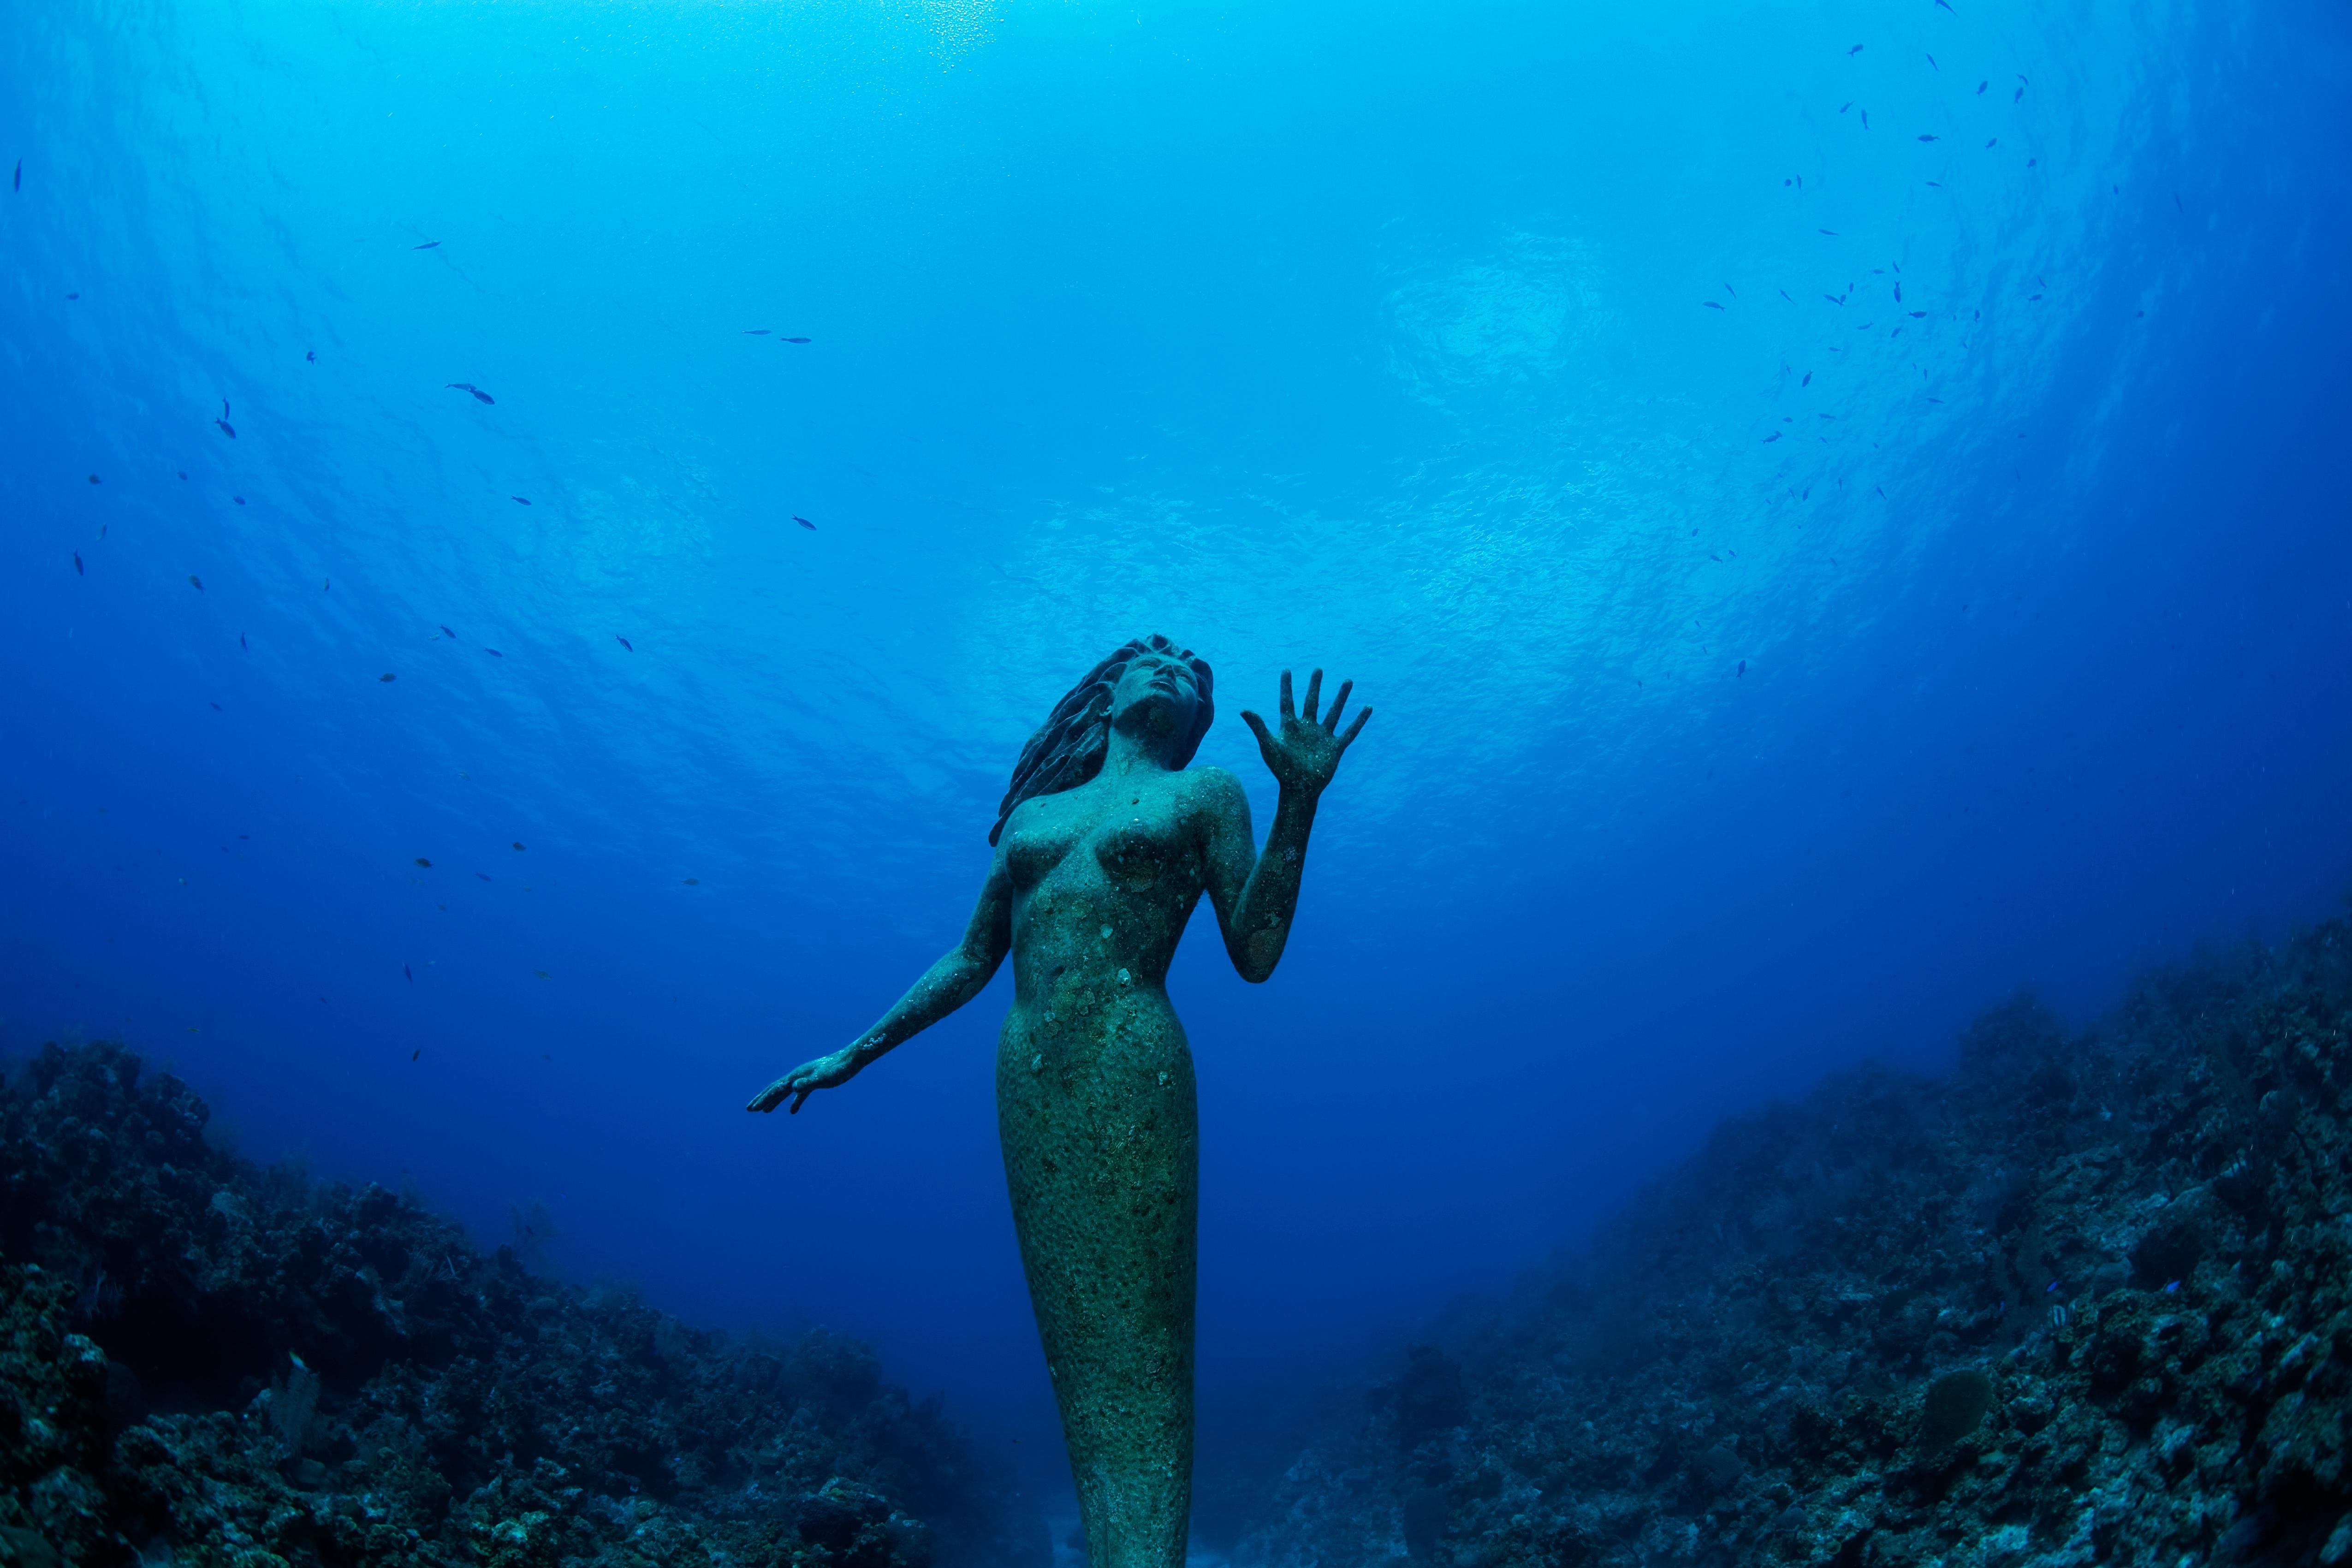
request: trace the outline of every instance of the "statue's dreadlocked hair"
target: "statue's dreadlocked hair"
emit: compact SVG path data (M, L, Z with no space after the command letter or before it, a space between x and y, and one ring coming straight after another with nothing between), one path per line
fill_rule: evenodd
M1142 654L1159 654L1189 664L1196 683L1198 706L1192 729L1181 746L1174 766L1187 765L1213 721L1213 674L1208 663L1158 634L1127 643L1099 663L1055 705L1048 718L1024 745L988 839L994 846L1014 809L1028 798L1073 789L1097 775L1106 755L1112 693L1132 660Z

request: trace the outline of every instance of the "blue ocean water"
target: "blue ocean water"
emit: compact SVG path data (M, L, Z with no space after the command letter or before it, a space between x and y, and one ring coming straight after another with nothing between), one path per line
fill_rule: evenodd
M1202 1384L1211 1406L1312 1380L1585 1231L1716 1122L1864 1057L1935 1065L1969 1014L2026 984L2079 1017L2149 960L2331 910L2352 880L2352 484L2347 476L2352 23L2332 4L1402 5L161 3L18 5L0 26L0 628L8 654L0 764L0 1043L118 1037L197 1083L257 1152L416 1189L495 1242L542 1205L560 1268L720 1325L819 1321L873 1338L896 1376L1048 1448L1054 1420L1002 1190L989 1068L1008 983L790 1122L740 1110L761 1083L863 1030L963 927L1012 760L1056 696L1118 642L1161 630L1213 664L1221 713L1200 755L1273 798L1237 710L1271 704L1279 670L1324 666L1380 710L1325 803L1290 954L1270 985L1246 987L1196 931L1171 983L1200 1063L1203 1126Z

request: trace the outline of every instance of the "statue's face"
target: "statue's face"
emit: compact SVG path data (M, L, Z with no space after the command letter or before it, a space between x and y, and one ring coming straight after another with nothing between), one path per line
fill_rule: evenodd
M1159 654L1140 654L1129 664L1111 694L1110 720L1122 731L1172 744L1190 735L1198 715L1200 697L1195 675L1187 662Z

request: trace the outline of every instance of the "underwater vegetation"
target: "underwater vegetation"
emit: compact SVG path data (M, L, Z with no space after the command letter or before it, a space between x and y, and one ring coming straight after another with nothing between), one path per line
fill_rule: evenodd
M1735 1563L1985 1568L2124 1563L2159 1568L2352 1561L2352 925L2339 920L2270 949L2209 957L2148 976L2098 1026L2072 1036L2030 998L1991 1011L1969 1030L1949 1079L1864 1068L1833 1079L1804 1101L1732 1122L1578 1254L1536 1271L1507 1301L1458 1309L1385 1380L1265 1477L1204 1477L1204 1514L1221 1514L1234 1561L1281 1568L1411 1561L1463 1568Z
M989 1568L1045 1560L1044 1524L938 1409L885 1384L864 1346L818 1331L783 1341L748 1341L690 1329L618 1289L583 1289L535 1276L512 1247L485 1256L451 1223L375 1184L356 1190L238 1160L205 1141L208 1108L184 1085L115 1045L46 1048L0 1089L0 1565L174 1563L231 1568L347 1564L624 1565L738 1563L769 1568Z

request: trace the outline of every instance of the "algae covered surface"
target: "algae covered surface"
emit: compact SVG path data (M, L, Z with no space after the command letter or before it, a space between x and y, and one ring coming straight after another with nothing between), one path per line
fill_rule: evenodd
M1864 1068L1832 1079L1805 1100L1731 1123L1582 1251L1535 1272L1507 1301L1460 1309L1271 1476L1222 1478L1232 1559L1271 1568L1329 1568L1403 1559L1451 1566L1781 1563L1861 1568L2347 1563L2352 1557L2352 930L2336 921L2271 949L2208 958L2147 977L2098 1026L2073 1034L2029 999L1986 1015L1969 1031L1948 1079Z
M856 1568L1029 1564L1046 1558L1043 1523L939 1409L884 1383L868 1349L823 1331L766 1342L695 1331L620 1290L586 1290L535 1276L508 1247L485 1256L453 1225L386 1189L324 1184L237 1160L205 1142L206 1106L187 1087L119 1047L47 1047L0 1091L0 1565L177 1562L229 1568L314 1564L652 1565L679 1563Z

